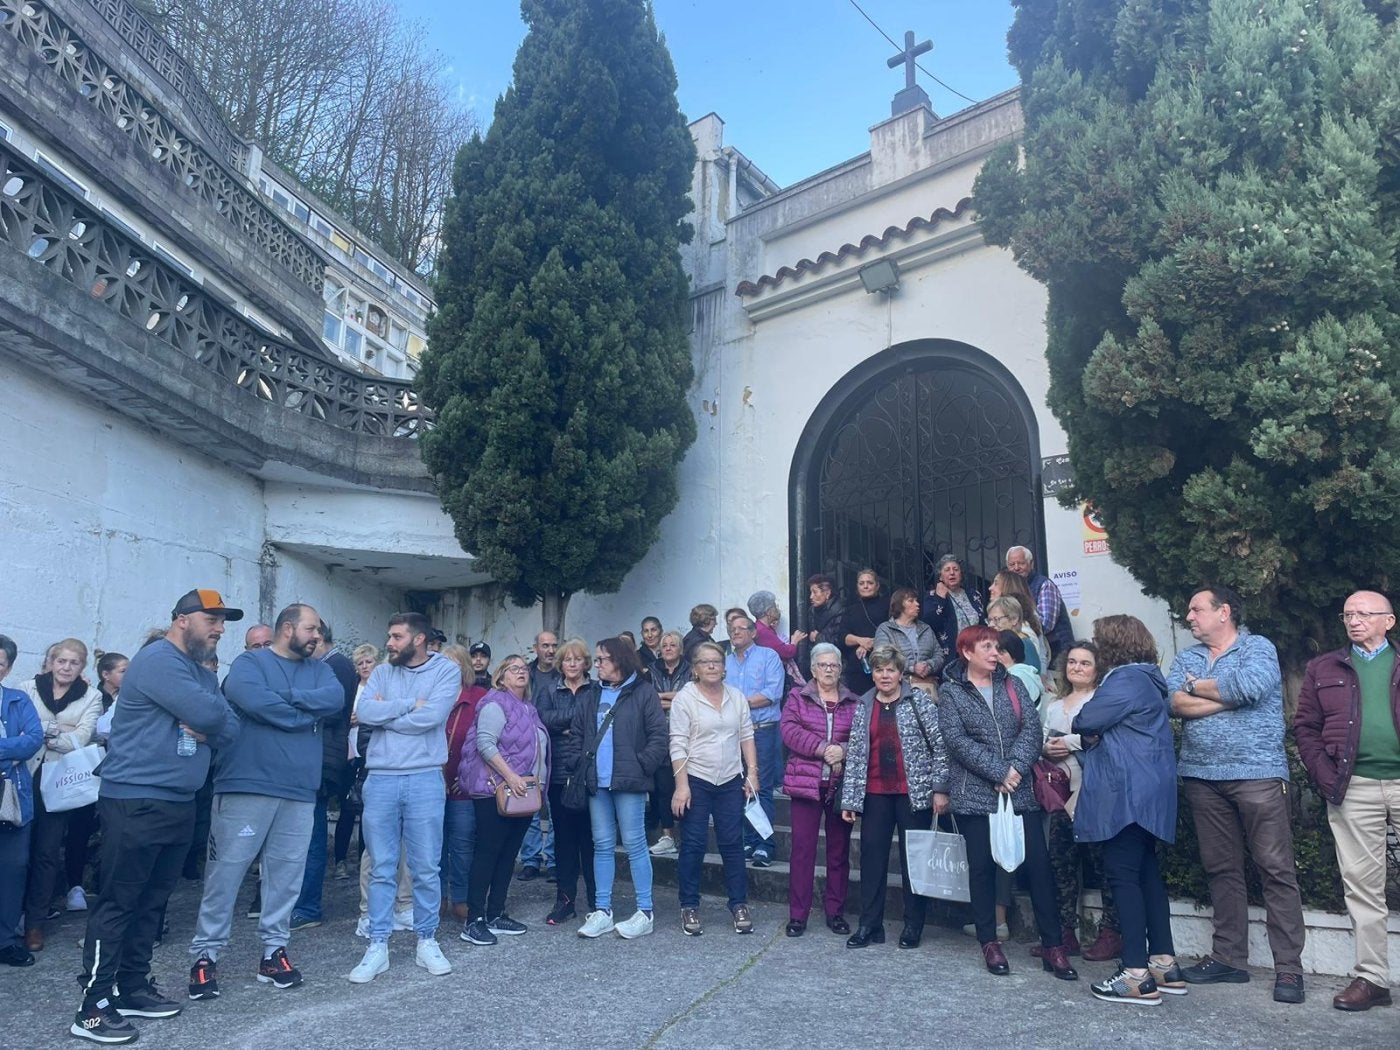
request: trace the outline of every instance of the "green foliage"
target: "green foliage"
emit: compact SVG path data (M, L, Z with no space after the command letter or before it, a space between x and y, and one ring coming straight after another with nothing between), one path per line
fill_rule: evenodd
M1391 0L1020 0L1008 45L1023 82L1024 140L990 158L976 185L976 205L987 240L1011 248L1021 267L1048 286L1049 404L1068 434L1077 485L1065 501L1093 500L1113 538L1113 555L1153 594L1179 605L1200 581L1225 581L1245 594L1251 625L1274 640L1289 667L1342 642L1334 617L1349 590L1400 581L1400 549L1392 541L1400 508L1400 279L1400 37Z
M460 151L437 281L438 312L432 321L418 386L437 414L436 427L422 439L422 453L463 546L523 605L580 591L613 591L656 539L660 521L677 503L677 465L696 435L686 393L693 377L688 341L688 289L678 250L690 237L688 196L695 154L684 118L677 107L672 63L644 0L525 0L521 7L529 30L515 60L513 85L498 102L490 130Z

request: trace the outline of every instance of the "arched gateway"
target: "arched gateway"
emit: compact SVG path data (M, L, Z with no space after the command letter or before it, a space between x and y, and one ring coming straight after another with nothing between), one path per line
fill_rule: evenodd
M806 602L804 579L818 570L834 574L843 593L854 595L854 575L866 564L875 568L889 586L924 586L939 558L950 552L961 558L974 581L984 585L1000 566L1002 552L1014 543L1029 546L1045 564L1038 430L1033 409L1013 375L995 359L965 344L942 340L923 340L895 345L875 355L838 380L813 413L798 444L790 476L791 552L794 608Z

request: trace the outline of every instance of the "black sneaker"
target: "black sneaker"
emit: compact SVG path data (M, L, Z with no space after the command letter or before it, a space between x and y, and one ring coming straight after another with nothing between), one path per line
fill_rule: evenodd
M302 984L302 975L290 962L284 948L278 947L270 957L263 959L258 967L257 980L261 983L270 983L279 989L295 988Z
M545 919L547 925L558 925L577 916L576 908L572 900L565 899L557 902L554 908Z
M767 849L762 847L757 847L753 852L750 859L751 865L755 868L766 868L771 867L772 863L771 857Z
M1196 964L1185 969L1182 975L1187 983L1195 984L1232 983L1249 983L1251 976L1248 970L1232 967L1207 955Z
M475 918L468 924L460 935L461 939L474 945L483 946L489 946L498 944L498 939L488 928L485 920L481 918Z
M188 998L195 1001L218 998L220 993L218 987L215 962L206 957L199 957L191 968L189 977Z
M22 944L15 944L0 950L0 964L16 967L26 967L34 965L36 960L34 954L26 949Z
M519 881L526 882L535 880L539 878L541 873L538 867L531 865L526 865L521 871L517 877Z
M528 932L528 926L503 914L488 921L487 926L491 933L498 935L521 935Z
M111 1002L105 998L90 1006L85 1006L78 1011L70 1028L70 1035L103 1044L121 1044L133 1042L139 1037L136 1028L113 1008Z
M117 1012L123 1017L164 1018L174 1017L182 1011L182 1005L161 994L152 979L144 986L116 996L115 1004Z
M290 921L290 930L294 932L307 929L319 927L323 925L323 920L299 915L293 915Z

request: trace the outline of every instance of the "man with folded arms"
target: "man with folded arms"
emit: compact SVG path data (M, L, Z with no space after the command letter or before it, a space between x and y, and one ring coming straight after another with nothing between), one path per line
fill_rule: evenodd
M218 591L197 588L180 597L172 613L172 625L164 636L144 646L130 661L108 739L108 755L99 768L101 779L98 813L102 828L101 877L96 906L89 910L83 952L83 1004L69 1030L76 1037L111 1045L133 1042L139 1035L127 1017L166 1018L178 1015L182 1007L159 992L150 977L150 963L166 903L178 878L194 833L195 794L207 778L212 748L227 748L236 741L240 725L206 662L214 659L225 622L242 619L242 610L227 607Z
M311 838L322 763L321 721L340 714L345 693L328 664L313 658L321 639L320 617L311 606L293 603L277 614L272 646L245 651L234 660L224 686L225 695L239 715L242 730L235 745L220 751L216 760L209 851L202 898L190 953L195 960L190 972L188 995L193 1001L219 997L216 965L230 935L237 894L249 867L261 852L261 907L258 932L263 945L256 980L283 990L300 986L303 978L286 955L291 915L301 889Z
M1338 1010L1355 1012L1392 1004L1387 946L1386 855L1387 826L1400 832L1400 682L1395 651L1387 637L1397 622L1391 603L1382 593L1360 590L1346 599L1341 617L1350 643L1345 647L1314 658L1307 666L1294 721L1294 730L1300 757L1320 795L1325 799L1343 883L1347 910L1354 927L1356 963L1351 984L1332 1000Z
M446 792L442 769L447 760L448 744L444 726L461 690L462 671L452 660L426 648L431 624L421 613L400 613L388 620L387 662L375 668L365 685L355 712L359 724L372 728L366 756L367 775L363 788L362 827L372 866L368 897L370 945L361 961L348 976L352 983L367 983L389 968L387 945L393 922L393 908L402 842L413 884L414 927L418 940L415 963L435 976L452 972L436 941L441 895L439 876Z

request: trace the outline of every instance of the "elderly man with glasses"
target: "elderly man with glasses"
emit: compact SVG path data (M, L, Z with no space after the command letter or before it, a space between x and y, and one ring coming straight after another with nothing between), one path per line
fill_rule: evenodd
M1185 620L1197 643L1177 654L1167 678L1172 713L1183 720L1178 768L1193 814L1201 860L1210 888L1214 929L1212 952L1183 973L1190 984L1248 983L1248 906L1245 868L1246 848L1259 874L1266 908L1268 938L1275 968L1274 1001L1300 1004L1305 997L1301 963L1305 929L1292 840L1288 766L1283 747L1284 723L1281 672L1274 644L1243 626L1243 599L1229 587L1216 585L1198 590L1191 598Z
M1335 1008L1353 1013L1392 1004L1387 948L1386 853L1387 827L1400 832L1400 690L1395 652L1387 637L1397 623L1390 600L1374 591L1359 591L1346 598L1341 618L1348 637L1348 645L1312 659L1307 667L1293 726L1299 753L1313 783L1326 802L1345 891L1346 908L1354 926L1356 961L1350 985L1332 1000Z

